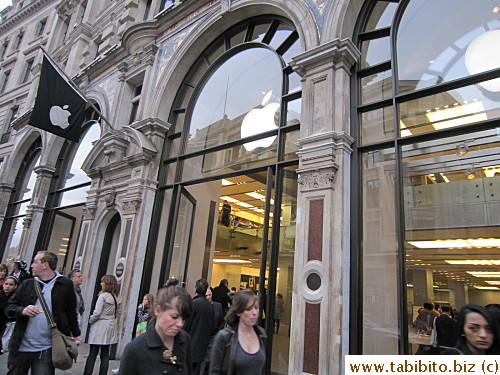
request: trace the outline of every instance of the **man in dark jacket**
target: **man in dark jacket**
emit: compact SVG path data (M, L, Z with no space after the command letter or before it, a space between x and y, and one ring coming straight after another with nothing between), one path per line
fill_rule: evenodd
M82 341L77 321L76 300L71 280L55 272L57 265L57 255L47 251L39 251L35 257L31 267L34 278L25 280L18 288L5 307L5 311L8 317L17 321L10 342L8 364L8 375L26 375L31 368L33 373L53 374L55 370L52 364L52 338L48 322L36 293L35 286L36 282L40 284L43 296L50 310L59 330L66 335L75 337L77 343Z
M448 306L443 306L441 315L435 319L435 323L437 338L437 342L438 346L454 347L457 342L459 328L457 321L451 317L451 308Z
M215 330L215 324L214 311L212 305L205 297L208 287L208 282L204 279L200 279L196 281L195 286L196 295L193 299L193 308L191 317L185 323L184 330L190 334L191 338L191 358L193 365L193 374L197 375L200 374L203 369L201 365L205 360L210 338Z
M228 280L223 278L220 282L219 286L218 286L213 289L213 301L216 302L221 303L223 310L224 315L226 314L232 302L231 298L229 296L230 291L228 287Z

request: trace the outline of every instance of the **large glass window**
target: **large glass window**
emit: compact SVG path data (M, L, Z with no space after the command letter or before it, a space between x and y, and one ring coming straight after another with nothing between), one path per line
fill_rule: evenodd
M358 25L356 41L362 55L354 77L359 94L353 104L356 111L353 130L357 137L355 158L358 162L359 190L355 195L358 219L353 222L362 224L354 258L360 262L362 306L353 323L361 327L362 342L355 345L362 354L412 354L424 345L429 345L432 323L423 328L416 319L419 310L425 303L459 310L466 303L488 304L497 301L500 295L494 272L499 255L497 185L500 178L500 131L500 57L497 46L500 40L499 2L492 0L474 2L463 0L443 0L367 1Z
M291 58L301 51L297 32L289 21L274 17L259 17L238 24L213 42L194 63L175 99L169 120L172 125L165 141L159 191L156 202L159 228L154 229L155 266L149 290L153 290L171 276L179 277L189 290L193 290L195 281L201 277L207 278L214 288L223 279L229 279L229 286L236 289L253 288L260 294L261 310L260 323L276 341L269 340L269 351L276 354L270 365L273 374L288 373L288 363L291 299L293 280L297 184L297 140L299 135L301 106L301 80L288 64ZM279 331L274 328L273 311L278 292L283 303Z

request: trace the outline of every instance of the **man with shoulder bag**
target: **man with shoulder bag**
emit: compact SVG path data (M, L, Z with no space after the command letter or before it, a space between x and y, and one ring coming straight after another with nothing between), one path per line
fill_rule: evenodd
M81 343L80 331L77 320L76 299L72 281L56 272L57 262L57 255L48 251L38 251L31 266L34 278L24 281L16 291L7 304L5 311L8 317L16 320L16 325L10 342L8 364L8 375L27 375L31 368L31 375L47 375L56 373L53 361L53 330L51 325L57 326L57 332L73 338L76 343ZM40 301L39 295L43 298ZM50 321L56 324L49 324Z

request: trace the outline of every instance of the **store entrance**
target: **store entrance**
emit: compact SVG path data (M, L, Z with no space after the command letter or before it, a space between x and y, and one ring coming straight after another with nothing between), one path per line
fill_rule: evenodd
M276 179L272 168L192 185L184 185L175 194L172 223L168 267L168 276L178 278L185 285L188 292L194 295L194 286L197 279L206 278L212 287L218 286L221 280L226 279L232 292L252 287L259 296L261 309L259 323L273 337L269 342L272 348L271 374L284 374L288 372L289 341L293 276L293 259L295 240L296 182L294 168L290 172L291 179L283 178L278 201L274 190ZM275 216L279 215L279 220L275 220Z

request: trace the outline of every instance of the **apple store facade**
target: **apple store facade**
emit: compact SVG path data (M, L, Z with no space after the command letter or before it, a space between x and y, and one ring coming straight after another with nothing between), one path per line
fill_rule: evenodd
M488 304L500 301L500 55L500 9L496 0L375 0L176 1L143 23L132 24L123 34L119 46L75 77L78 84L85 83L86 93L117 129L111 129L103 122L90 128L78 147L32 129L19 131L15 163L5 160L0 193L3 198L1 243L4 259L18 255L29 260L35 248L58 248L58 237L71 238L71 243L60 255L63 273L76 266L83 270L86 306L93 306L102 274L116 275L126 304L120 323L118 354L133 337L137 305L146 293L154 292L170 278L178 278L192 295L197 278L206 278L214 288L224 278L232 289L254 288L260 296L260 324L268 334L266 374L342 374L345 354L412 354L429 339L413 326L417 311L426 301L458 309L468 303ZM7 185L9 167L17 178ZM147 2L153 9L160 1Z

